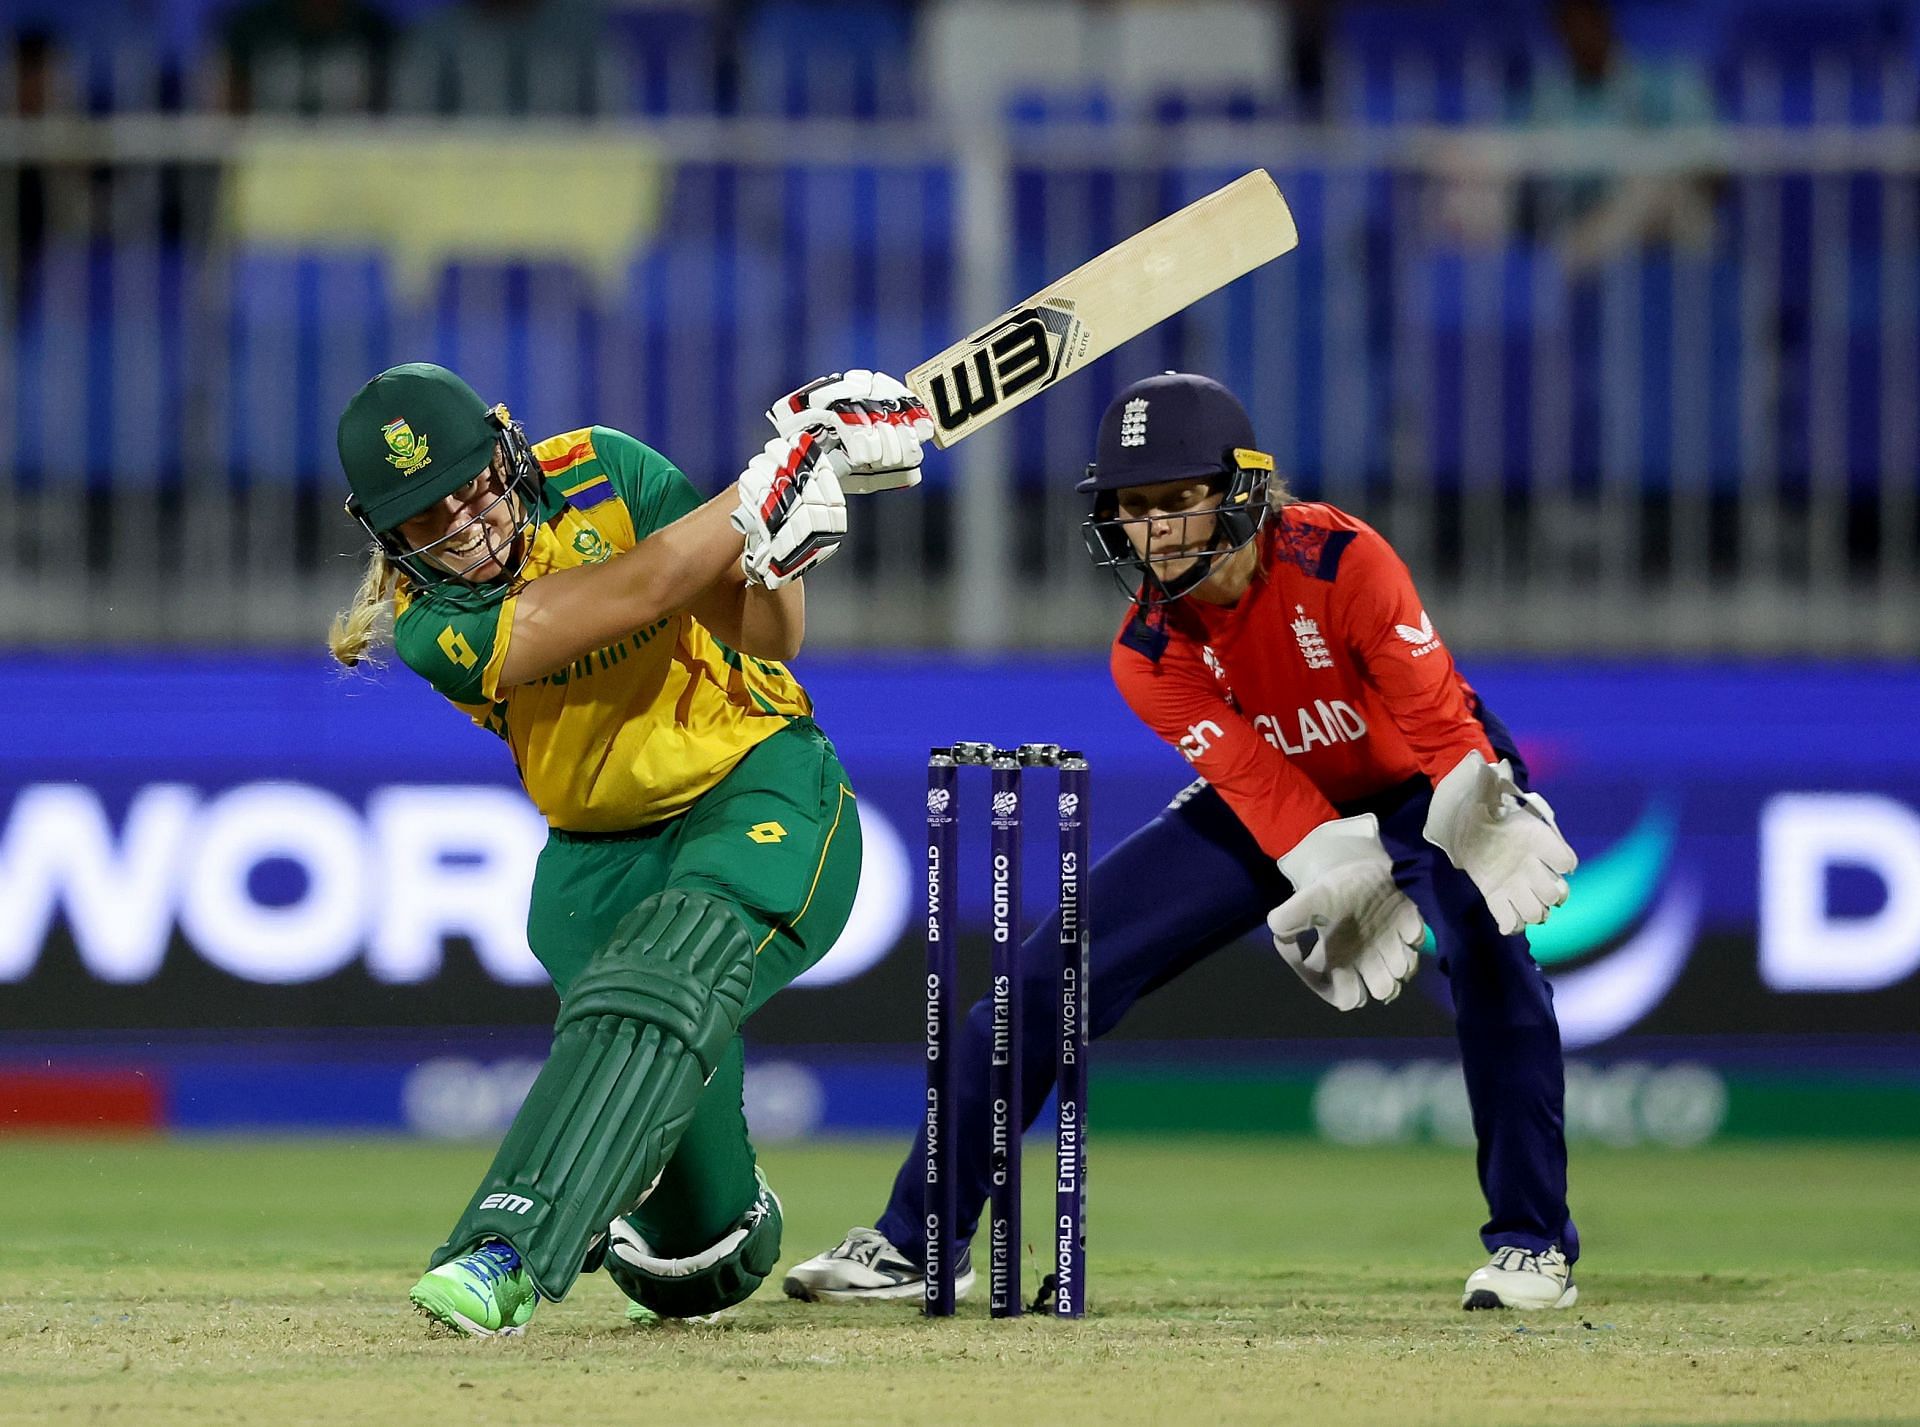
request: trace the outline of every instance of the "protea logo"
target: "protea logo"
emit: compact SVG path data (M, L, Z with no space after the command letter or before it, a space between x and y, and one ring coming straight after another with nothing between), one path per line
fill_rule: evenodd
M603 562L610 558L613 551L596 529L589 527L576 532L572 540L572 547L582 560L591 565Z
M406 419L399 417L380 428L391 454L385 458L403 474L410 475L430 463L429 448L425 439L417 436Z
M1532 956L1549 974L1563 1042L1569 1049L1595 1044L1626 1031L1652 1011L1673 987L1691 952L1700 917L1703 896L1697 879L1684 873L1668 875L1677 836L1677 814L1670 805L1656 803L1606 852L1584 859L1570 880L1569 901L1527 933Z

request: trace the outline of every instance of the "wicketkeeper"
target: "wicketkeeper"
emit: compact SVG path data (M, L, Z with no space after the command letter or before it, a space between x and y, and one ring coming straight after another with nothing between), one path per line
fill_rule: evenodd
M1169 373L1130 386L1105 412L1084 490L1094 498L1086 535L1096 562L1118 573L1132 602L1110 652L1114 682L1135 712L1201 775L1166 810L1099 860L1091 873L1092 958L1087 999L1090 1035L1112 1030L1136 1000L1265 923L1277 951L1314 993L1342 1012L1394 999L1416 971L1425 920L1451 993L1489 1216L1480 1233L1492 1260L1467 1278L1463 1307L1570 1307L1579 1240L1567 1206L1562 1053L1550 990L1521 933L1563 901L1576 860L1505 729L1456 669L1400 560L1377 532L1335 507L1290 497L1234 395L1206 377ZM923 1143L904 1162L884 1215L786 1278L789 1295L837 1302L922 1296ZM990 1000L981 1000L957 1040L957 1237L970 1238L990 1188ZM1049 1094L1057 1009L1024 1018L1022 1127L1031 1124ZM1054 1007L1058 918L1036 929L1020 949L1028 1003ZM961 1259L958 1291L974 1281L969 1257Z
M778 1261L781 1205L758 1171L742 1115L741 1022L831 947L852 906L861 860L860 824L845 773L785 661L799 649L805 624L801 578L835 553L847 527L843 488L872 490L917 483L926 412L896 381L863 371L821 380L775 404L776 437L723 494L705 503L669 460L624 433L595 425L529 444L519 425L443 367L414 363L381 373L349 402L337 431L354 514L375 543L363 587L333 628L332 649L349 666L366 657L390 602L399 658L507 746L528 794L552 826L532 886L528 939L561 996L552 1052L466 1209L410 1294L419 1310L464 1334L519 1333L541 1298L561 1299L580 1273L602 1263L632 1301L666 1318L710 1315L747 1297Z

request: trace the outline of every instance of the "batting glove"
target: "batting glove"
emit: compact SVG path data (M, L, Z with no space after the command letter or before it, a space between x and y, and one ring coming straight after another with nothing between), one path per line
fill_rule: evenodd
M1565 876L1577 868L1578 858L1559 831L1552 808L1540 794L1519 791L1508 759L1490 765L1478 750L1469 752L1435 787L1422 835L1475 883L1503 934L1514 935L1527 925L1545 921L1551 908L1564 904L1569 891Z
M837 474L846 461L834 431L817 425L788 438L771 440L738 477L739 503L729 519L745 538L742 564L749 581L775 590L824 562L839 548L847 529L845 498Z
M1356 1010L1371 1000L1390 1003L1416 972L1425 930L1418 909L1393 883L1391 860L1380 841L1376 816L1369 814L1322 823L1277 863L1296 891L1268 915L1267 922L1279 955L1317 995L1340 1011ZM1310 949L1301 945L1310 933L1317 936Z
M840 474L843 491L857 495L915 486L921 481L922 445L933 438L933 423L925 405L902 383L885 374L859 369L818 378L777 401L766 414L782 437L791 436L811 425L829 424L841 440L849 468Z

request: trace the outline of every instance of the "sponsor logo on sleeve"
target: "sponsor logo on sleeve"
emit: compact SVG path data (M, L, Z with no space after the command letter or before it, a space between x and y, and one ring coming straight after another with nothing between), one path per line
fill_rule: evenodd
M1211 750L1213 740L1224 735L1220 725L1210 720L1201 720L1188 728L1186 735L1179 741L1178 749L1191 764Z
M471 668L478 663L478 656L465 636L449 624L441 632L436 641L437 645L450 662L461 668Z
M1440 648L1441 642L1436 634L1429 615L1422 608L1418 625L1395 623L1395 633L1412 647L1411 656L1417 659Z

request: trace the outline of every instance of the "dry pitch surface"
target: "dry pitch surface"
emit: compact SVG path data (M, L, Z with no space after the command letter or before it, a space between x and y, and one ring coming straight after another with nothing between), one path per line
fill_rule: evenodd
M406 1310L405 1290L486 1161L486 1149L391 1142L0 1141L0 1424L641 1423L1137 1423L1490 1424L1920 1422L1920 1145L1745 1147L1685 1153L1585 1151L1575 1159L1575 1204L1588 1244L1576 1310L1526 1318L1458 1311L1458 1282L1476 1262L1477 1201L1467 1154L1437 1149L1346 1151L1298 1142L1118 1139L1092 1143L1092 1316L1082 1324L989 1321L977 1297L956 1322L924 1322L910 1306L832 1309L787 1302L772 1284L718 1326L629 1328L617 1292L600 1276L539 1313L526 1337L484 1343L437 1337ZM774 1148L764 1159L786 1202L788 1261L813 1253L875 1213L900 1147L860 1142ZM1045 1224L1045 1155L1034 1146L1029 1225Z

